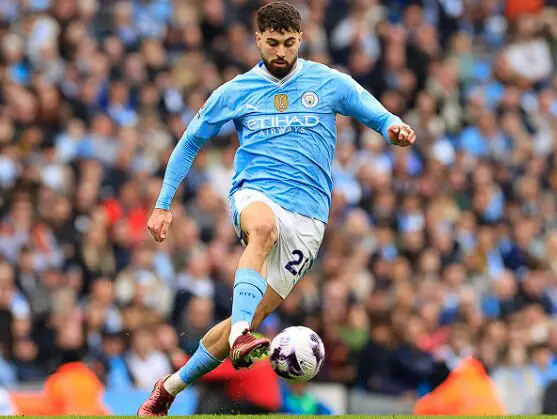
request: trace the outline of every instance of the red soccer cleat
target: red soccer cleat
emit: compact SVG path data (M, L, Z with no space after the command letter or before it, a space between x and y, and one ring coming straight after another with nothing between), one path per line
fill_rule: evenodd
M270 340L266 338L255 338L247 328L234 342L230 351L230 357L232 364L237 370L241 368L247 368L251 366L255 360L263 358L267 355L270 344Z
M139 407L137 414L139 416L168 416L168 411L175 398L175 397L166 390L163 385L166 380L171 375L168 375L155 383L152 393L144 403Z

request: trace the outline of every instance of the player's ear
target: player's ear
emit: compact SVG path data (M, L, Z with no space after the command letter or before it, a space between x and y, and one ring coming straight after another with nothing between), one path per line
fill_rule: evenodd
M256 31L255 34L256 40L256 44L257 44L259 48L261 45L262 36L260 32Z

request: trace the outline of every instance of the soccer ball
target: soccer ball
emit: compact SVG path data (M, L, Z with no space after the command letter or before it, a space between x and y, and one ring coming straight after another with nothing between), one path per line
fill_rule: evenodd
M318 334L308 327L300 326L293 326L285 329L274 338L271 343L269 355L270 362L276 374L288 382L305 382L313 378L319 371L322 367L325 355L325 351L323 343Z

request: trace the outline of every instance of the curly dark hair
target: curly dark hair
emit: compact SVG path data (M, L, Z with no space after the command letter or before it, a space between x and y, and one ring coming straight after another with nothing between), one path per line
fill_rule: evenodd
M257 23L258 31L261 33L268 29L272 31L276 31L281 33L289 31L301 32L302 28L302 19L298 10L292 5L284 1L276 1L262 6L257 12Z

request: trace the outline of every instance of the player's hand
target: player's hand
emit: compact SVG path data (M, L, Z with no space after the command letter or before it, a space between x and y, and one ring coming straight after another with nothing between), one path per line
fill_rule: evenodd
M168 234L169 227L172 221L172 214L170 210L155 208L152 213L148 221L147 226L148 230L152 235L156 242L161 242L165 240Z
M411 145L415 143L416 137L414 130L408 125L403 123L398 125L393 125L388 128L388 136L392 144L399 146L404 147Z

